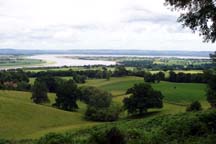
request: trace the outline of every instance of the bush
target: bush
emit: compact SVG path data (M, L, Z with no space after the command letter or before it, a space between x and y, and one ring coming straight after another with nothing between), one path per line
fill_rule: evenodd
M47 135L38 140L37 144L72 144L71 142L71 138L70 140L69 138L65 136L60 134L51 133Z
M27 90L27 91L31 89L31 85L27 82L23 82L25 81L21 82L18 82L17 84L17 88L16 89L20 91L24 91Z
M0 144L10 144L10 142L6 140L0 139Z
M107 131L104 133L96 133L92 135L90 139L90 143L95 144L126 144L126 141L125 136L118 128L114 127L112 128L108 131Z
M112 98L110 93L103 91L95 87L91 86L84 86L86 87L81 87L80 89L81 91L80 100L87 104L92 105L90 106L101 107L108 107L110 105Z
M194 111L201 111L202 110L202 106L201 106L200 102L196 101L194 102L192 102L186 109L187 112Z
M86 82L87 77L83 75L75 75L74 74L73 79L76 83L78 83L82 84Z
M118 118L121 111L121 108L116 104L111 104L110 106L105 108L101 108L99 109L93 106L88 106L87 111L86 109L85 115L86 119L96 121L116 121Z

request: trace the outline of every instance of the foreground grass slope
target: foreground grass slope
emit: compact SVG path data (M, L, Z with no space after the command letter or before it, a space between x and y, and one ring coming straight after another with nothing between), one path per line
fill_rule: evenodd
M34 104L30 101L30 93L26 92L6 91L0 91L0 121L1 119L0 128L0 138L20 138L37 137L42 135L48 132L57 132L64 131L70 129L78 128L94 124L96 124L92 122L88 122L83 119L83 109L86 107L82 104L80 104L81 109L77 112L68 112L56 109L49 106L38 105ZM53 101L54 95L51 94L50 97Z
M216 140L216 110L208 110L201 112L196 112L182 113L174 115L168 115L158 116L148 119L143 118L126 121L119 122L106 125L97 126L93 128L84 130L74 133L68 133L65 135L58 135L59 142L63 142L64 140L73 142L77 144L92 143L104 143L108 140L110 140L110 135L107 135L112 128L115 127L120 130L121 135L123 135L128 144L139 144L143 143L148 144L215 144ZM45 144L46 142L50 142L54 139L54 135L48 135L39 140L40 144Z
M149 119L143 118L128 120L106 124L104 124L90 128L85 129L74 132L75 131L69 131L65 133L61 134L50 133L35 141L30 140L24 141L15 141L11 142L2 140L3 144L101 144L112 143L114 139L121 139L121 142L125 141L129 144L185 144L215 144L216 140L216 110L206 110L208 111L182 113L173 115L169 115L157 116Z
M70 130L75 130L98 124L98 123L86 121L83 117L85 109L85 105L79 102L80 109L76 112L67 112L53 108L49 105L37 105L32 103L30 99L31 93L27 92L7 91L0 91L0 138L18 139L29 138L37 138L41 136L50 132L62 132ZM167 114L175 114L180 112L184 112L187 104L194 100L199 100L205 108L209 106L205 100L205 84L182 84L176 83L162 82L158 84L152 84L155 89L161 90L165 97L164 109L158 109L150 110L150 112L154 112L150 117L146 117L147 120L153 116ZM88 80L85 86L95 86L110 92L114 95L114 101L120 104L124 98L126 90L131 87L136 83L140 83L143 82L143 78L135 77L122 77L120 78L111 78L109 81L104 79ZM51 103L53 103L55 98L55 94L49 94L49 98L51 99ZM120 121L125 120L128 113L122 113Z

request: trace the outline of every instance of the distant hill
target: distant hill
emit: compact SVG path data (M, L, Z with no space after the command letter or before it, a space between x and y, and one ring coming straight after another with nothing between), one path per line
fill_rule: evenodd
M88 50L80 50L76 49L72 50L30 50L12 49L0 49L0 55L26 55L45 54L79 54L98 55L129 55L148 56L185 56L204 57L208 57L211 52L212 54L212 51L162 51L144 50L110 50L112 49L98 50L94 49Z

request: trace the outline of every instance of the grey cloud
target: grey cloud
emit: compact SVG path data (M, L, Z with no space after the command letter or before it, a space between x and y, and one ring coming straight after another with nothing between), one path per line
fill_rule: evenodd
M95 25L74 25L70 27L72 28L82 30L94 30L99 28Z
M130 17L125 21L128 23L137 23L148 22L158 24L163 24L176 23L177 19L177 17L170 15L152 15L151 17L147 16L136 16Z
M131 8L127 10L131 11L130 10L135 12L139 12L140 14L140 12L149 14L153 14L153 12L148 9L143 8L138 6L133 6L135 7L131 7Z
M16 32L4 33L0 33L0 40L40 40L45 39L49 39L53 38L51 36L51 34L39 33L37 33L37 31L24 32L20 31L21 32Z
M73 29L84 31L89 30L93 30L98 29L98 26L92 24L88 24L76 25L65 25L61 24L63 25L52 25L46 28L45 29L45 30L49 30L54 31L58 30Z
M23 21L23 20L26 20L27 19L21 16L8 15L8 14L0 13L0 17L1 19L11 19L11 20L16 20L16 21ZM3 12L5 12L3 11ZM1 9L0 9L1 10ZM0 12L1 12L1 11Z
M88 24L90 25L55 25L47 26L42 28L32 29L28 30L27 32L23 31L12 32L8 33L4 32L0 33L0 40L21 40L38 41L63 41L55 38L52 36L56 34L54 33L67 31L71 29L72 29L80 31L85 31L98 29L99 28L95 25ZM73 38L72 37L71 41L75 41L77 40L73 40Z
M190 31L186 29L181 26L168 26L170 27L166 27L167 32L172 33L189 33Z
M40 40L51 39L53 37L49 36L45 36L42 35L38 36L30 36L27 38L35 40Z
M128 11L129 13L129 14L125 21L125 22L130 23L138 23L147 22L159 24L176 23L177 19L177 17L172 15L167 14L163 14L156 12L154 12L148 9L138 6L133 6L127 9L125 9L127 13Z
M11 34L5 33L0 33L0 40L12 39L16 39L17 38L17 34L13 34L9 33Z
M140 34L146 31L146 28L138 28L134 30L134 32Z

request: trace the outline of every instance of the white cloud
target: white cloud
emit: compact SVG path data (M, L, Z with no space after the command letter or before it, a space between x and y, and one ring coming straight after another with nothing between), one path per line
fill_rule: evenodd
M165 50L215 50L214 44L210 44L202 43L202 39L197 35L192 34L188 29L182 29L180 24L176 23L177 13L169 11L163 4L164 0L153 0L149 1L145 0L18 0L0 0L0 48L8 48L43 49L86 49L90 48L99 49L148 49L152 50L156 49Z

